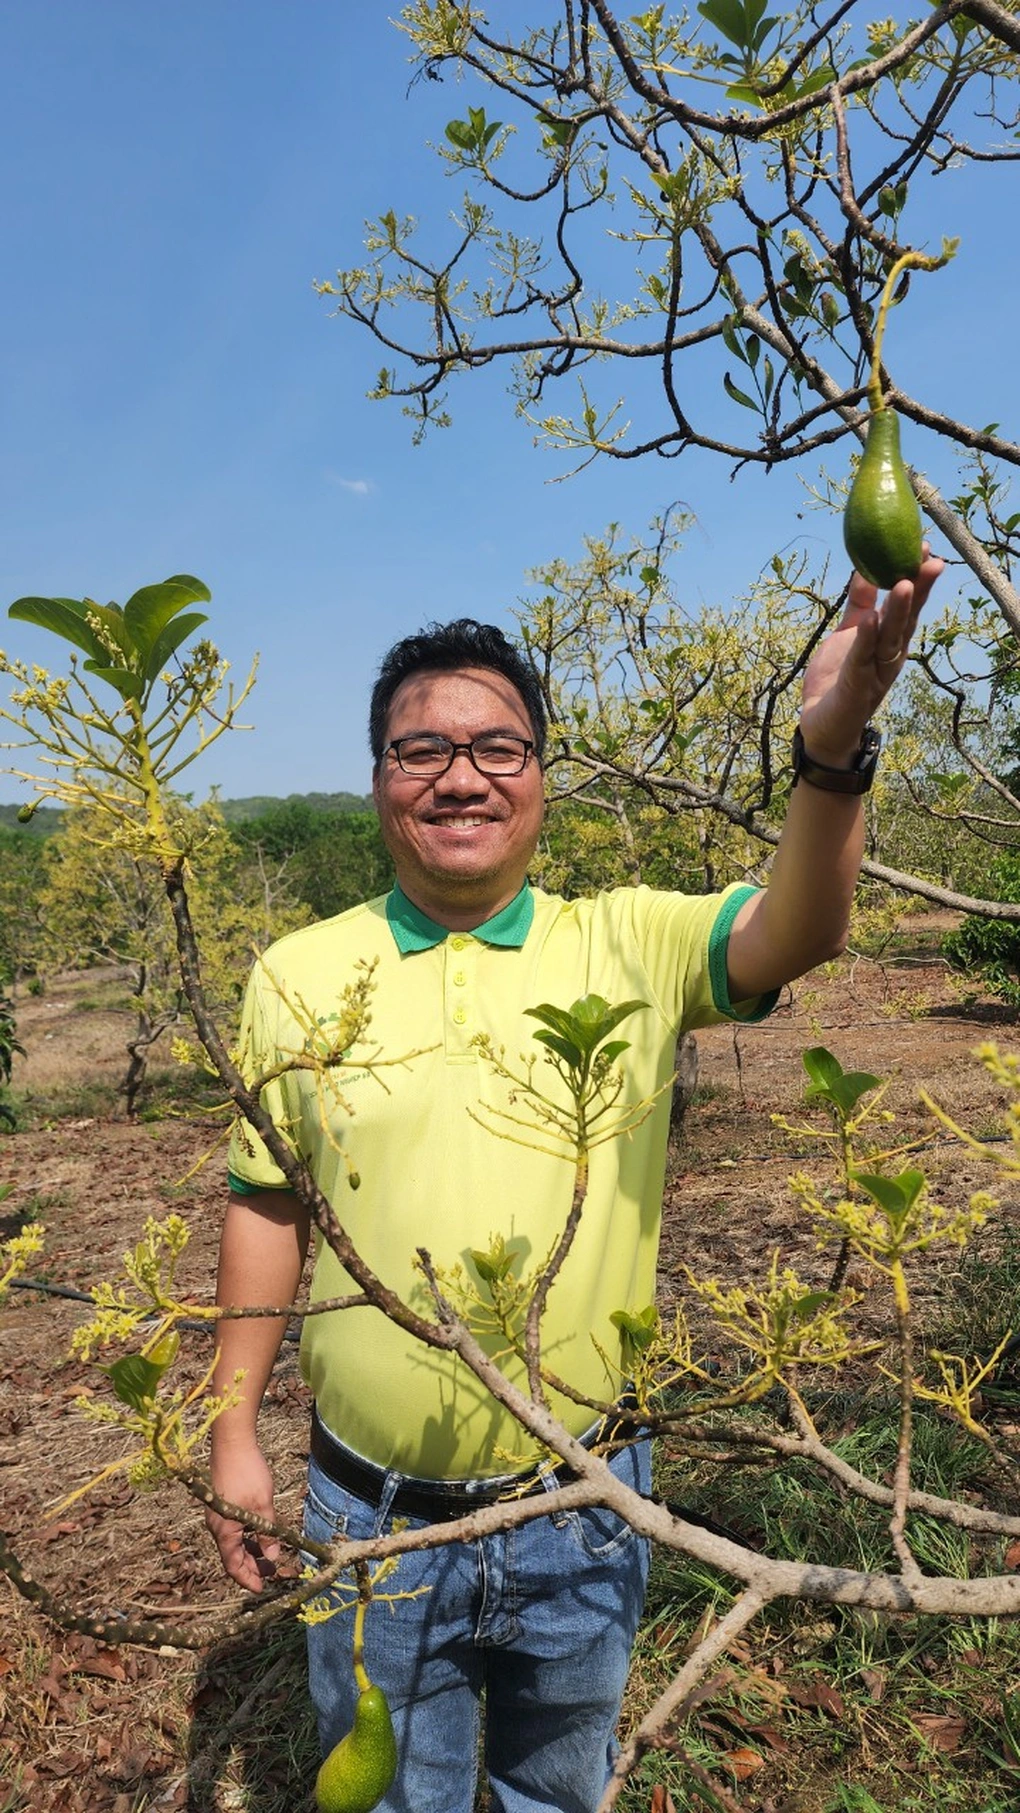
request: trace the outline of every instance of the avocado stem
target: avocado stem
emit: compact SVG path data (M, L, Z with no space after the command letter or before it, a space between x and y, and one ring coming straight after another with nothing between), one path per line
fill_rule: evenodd
M888 274L879 307L874 336L873 352L867 390L869 409L872 414L878 413L883 407L881 380L881 352L888 312L891 305L893 291L902 271L913 268L932 271L945 264L952 253L946 250L936 258L911 250L901 255L893 264Z
M353 1666L356 1683L361 1694L367 1691L373 1686L364 1666L364 1633L365 1617L368 1601L360 1596L355 1610L353 1640Z

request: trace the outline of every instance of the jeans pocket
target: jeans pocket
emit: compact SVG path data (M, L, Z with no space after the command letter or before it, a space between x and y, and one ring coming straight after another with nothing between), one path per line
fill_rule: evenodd
M588 1558L593 1561L610 1560L621 1553L636 1535L632 1526L616 1512L606 1506L592 1505L567 1514L564 1521L571 1538ZM640 1494L648 1494L651 1484L651 1443L642 1437L621 1450L610 1462L610 1470L624 1483Z
M564 1524L572 1539L591 1561L609 1560L621 1552L635 1535L632 1526L615 1512L603 1506L589 1506L580 1511L568 1513Z
M303 1534L315 1543L327 1544L351 1532L351 1512L354 1501L349 1493L326 1476L313 1460L310 1464L303 1513ZM320 1565L306 1552L302 1558L313 1566Z

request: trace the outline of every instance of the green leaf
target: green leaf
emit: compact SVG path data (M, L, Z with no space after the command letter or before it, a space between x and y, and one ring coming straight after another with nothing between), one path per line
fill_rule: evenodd
M763 40L778 22L774 17L764 18L767 0L744 0L744 6L750 43L753 48L758 48Z
M817 1087L828 1087L844 1075L843 1070L837 1058L826 1048L820 1046L804 1051L802 1055L803 1066L813 1084Z
M122 698L140 700L144 686L142 678L131 669L106 665L108 657L104 656L103 661L87 660L84 664L85 669L114 688Z
M574 1037L589 1054L631 1013L645 1008L647 1004L637 999L611 1007L601 996L592 994L575 1001L570 1011Z
M805 1292L801 1297L792 1302L790 1306L795 1319L799 1321L804 1321L808 1320L824 1307L835 1300L834 1293L827 1291Z
M757 413L758 405L753 399L737 387L727 371L723 379L724 387L728 395L734 400Z
M609 1320L621 1333L625 1347L629 1344L631 1352L642 1352L651 1345L658 1328L658 1312L653 1304L638 1313L623 1310L611 1312Z
M854 1169L853 1176L894 1222L901 1222L919 1196L926 1182L924 1173L911 1167L904 1170L894 1177L868 1173L858 1169Z
M749 48L749 23L740 0L701 0L697 10L701 16L727 39L742 49Z
M525 1009L526 1016L541 1020L548 1029L534 1033L536 1039L555 1051L573 1066L579 1066L585 1057L589 1058L622 1020L648 1004L635 999L612 1007L601 995L590 994L575 1001L568 1011L547 1003L535 1008ZM614 1047L613 1056L627 1047L625 1042Z
M98 639L84 620L85 602L60 598L22 597L9 607L8 614L10 618L30 623L63 637L95 659L105 660L107 656Z
M631 1042L626 1040L610 1041L601 1048L599 1052L600 1059L612 1062L626 1050L630 1048Z
M559 146L564 146L570 141L576 129L575 123L571 120L556 119L547 114L540 112L537 116L544 133L545 141L553 143Z
M175 1360L180 1347L180 1333L175 1329L170 1329L149 1350L147 1357L150 1361L164 1370Z
M505 1277L512 1267L515 1256L513 1250L508 1249L501 1234L494 1241L492 1246L487 1252L471 1248L470 1256L482 1280L490 1285Z
M178 585L191 588L193 597L196 601L211 602L211 593L208 588L203 582L192 575L184 574L175 574L168 577L163 583L169 585Z
M146 669L146 680L151 683L167 665L172 654L197 628L208 621L207 614L194 612L174 619L159 636L150 653Z
M124 620L146 667L155 642L169 622L181 611L196 601L209 602L212 595L201 582L183 577L144 587L133 594L124 607Z
M540 1030L533 1035L536 1040L557 1053L573 1068L580 1067L584 1055L580 1047L566 1036L550 1030Z
M881 1080L870 1073L856 1071L845 1074L837 1059L825 1047L815 1047L805 1052L801 1059L812 1082L804 1094L808 1101L822 1099L836 1106L845 1118L850 1115L863 1095L880 1086Z
M744 80L728 86L725 90L725 96L729 100L763 109L765 105L757 88Z
M871 1073L854 1071L845 1074L843 1081L855 1094L855 1098L881 1086L881 1079Z
M452 120L447 125L445 129L445 135L448 141L458 149L467 151L474 147L474 134L468 121Z
M816 92L832 83L836 78L837 73L831 64L823 64L807 75L803 82L798 85L792 98L799 99Z
M729 351L742 362L747 363L747 357L742 343L738 337L736 330L736 317L726 317L722 327L722 336L724 343Z
M575 1029L573 1017L569 1011L546 1003L534 1008L524 1010L527 1017L533 1017L567 1037L574 1037Z
M165 1370L165 1365L137 1354L125 1356L102 1369L108 1373L118 1399L133 1409L143 1410L154 1397L160 1380Z

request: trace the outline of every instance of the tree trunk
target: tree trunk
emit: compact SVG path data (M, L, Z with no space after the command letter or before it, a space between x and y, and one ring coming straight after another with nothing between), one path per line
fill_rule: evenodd
M675 1059L676 1073L671 1103L669 1139L672 1144L680 1138L686 1112L696 1090L698 1078L698 1052L695 1037L690 1033L684 1033L678 1040Z

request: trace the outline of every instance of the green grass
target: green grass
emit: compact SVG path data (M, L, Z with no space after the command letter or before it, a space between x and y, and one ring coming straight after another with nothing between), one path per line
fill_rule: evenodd
M204 1111L225 1101L225 1091L220 1083L194 1065L175 1065L150 1070L138 1100L137 1119L148 1122Z
M65 1120L105 1118L116 1113L120 1099L115 1085L98 1080L86 1083L69 1085L54 1085L48 1088L12 1092L11 1099L17 1118L17 1131L28 1132L43 1130Z
M17 1131L28 1132L43 1130L65 1120L114 1118L124 1115L124 1098L118 1081L100 1080L11 1093L9 1100L16 1117ZM172 1065L150 1069L136 1102L136 1118L140 1121L157 1121L177 1115L187 1115L213 1106L224 1099L224 1091L202 1072L191 1066Z
M982 1241L981 1249L966 1249L945 1293L940 1311L928 1333L929 1345L954 1353L989 1354L1007 1332L1020 1330L1020 1229L1007 1226L1000 1230L994 1244L991 1239Z

